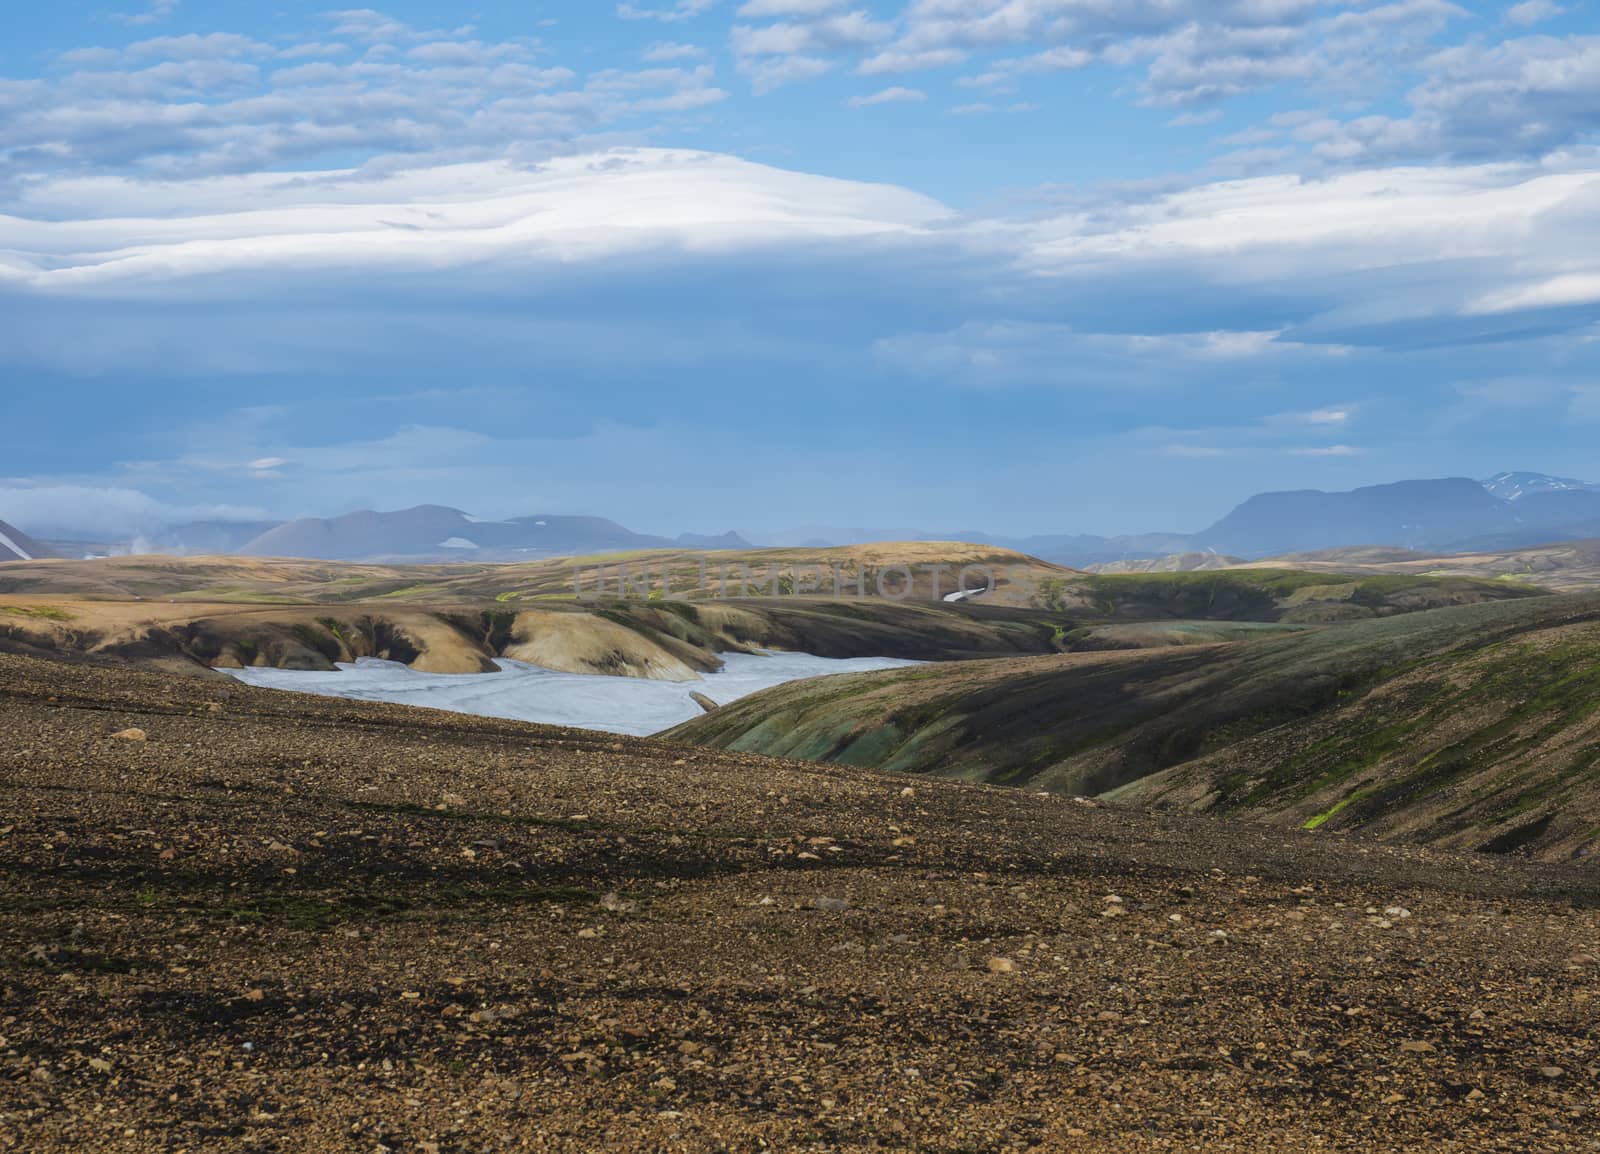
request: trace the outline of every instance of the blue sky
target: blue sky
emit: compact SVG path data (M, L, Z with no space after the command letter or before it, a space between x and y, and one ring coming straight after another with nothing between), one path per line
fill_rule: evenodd
M440 501L483 515L594 512L652 531L774 530L803 522L1049 533L1200 529L1252 492L1533 468L1600 479L1600 22L1591 0L1480 4L1319 0L678 0L331 8L325 3L61 1L7 14L0 79L0 518L30 528L137 531L196 516L275 517Z

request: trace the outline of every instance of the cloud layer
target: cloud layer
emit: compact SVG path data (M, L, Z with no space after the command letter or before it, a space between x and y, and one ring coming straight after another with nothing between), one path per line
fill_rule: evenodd
M950 213L936 202L904 190L787 172L712 154L658 150L629 150L551 160L533 169L504 162L414 170L377 180L357 173L323 173L314 178L259 175L139 187L121 179L31 189L27 200L60 208L88 196L136 209L140 215L66 220L0 219L0 281L35 291L69 291L175 281L200 276L276 269L311 275L322 267L438 269L496 261L571 261L663 246L708 249L911 233L935 225Z
M235 280L264 270L314 278L320 269L433 271L480 265L503 269L659 250L721 252L864 240L960 249L1020 285L1041 277L1144 277L1160 269L1219 293L1268 286L1283 293L1327 296L1321 322L1351 326L1577 306L1600 302L1600 249L1573 249L1571 236L1600 232L1600 154L1574 155L1542 164L1370 169L1311 178L1284 176L1217 182L1022 219L966 217L910 190L820 177L702 152L628 149L552 160L531 168L504 162L419 169L378 179L354 172L285 177L264 174L148 185L117 178L37 184L25 202L75 214L71 219L0 218L0 281L17 291L59 293L102 291L134 295L221 274ZM1325 286L1351 276L1366 278L1348 300ZM119 204L121 216L87 215L107 202Z
M1195 528L1255 489L1530 467L1590 472L1600 350L1600 54L1577 6L1526 2L1489 9L1437 0L654 0L477 27L363 9L331 12L299 28L211 25L198 5L132 3L90 43L0 81L0 453L0 517L23 526L73 505L106 511L97 526L204 514L281 515L444 500L480 513L607 512L648 530L767 528L828 518L1011 530Z

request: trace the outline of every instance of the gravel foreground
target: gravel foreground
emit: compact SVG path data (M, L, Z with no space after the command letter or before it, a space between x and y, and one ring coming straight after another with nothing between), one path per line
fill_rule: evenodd
M929 1150L1600 1150L1600 871L1495 857L1460 857L1255 825L1098 807L1065 799L155 675L0 655L0 1151L142 1151Z

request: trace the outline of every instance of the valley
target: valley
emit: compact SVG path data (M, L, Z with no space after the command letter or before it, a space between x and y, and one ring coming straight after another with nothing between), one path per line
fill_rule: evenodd
M1335 835L1355 828L1389 839L1562 858L1592 853L1600 826L1589 711L1600 704L1585 672L1599 595L1560 594L1464 564L1461 572L1381 571L1380 566L1437 564L1374 549L1305 558L1304 570L1271 566L1088 574L983 546L922 542L814 550L627 553L506 565L400 566L278 559L142 557L0 564L0 646L18 653L156 670L214 680L226 674L263 686L446 708L640 735L671 727L673 739L721 748L1161 807L1207 810ZM979 596L949 601L958 573L973 566L993 575ZM819 588L834 572L855 582L848 596L830 597ZM739 572L738 588L766 596L727 596L715 572Z

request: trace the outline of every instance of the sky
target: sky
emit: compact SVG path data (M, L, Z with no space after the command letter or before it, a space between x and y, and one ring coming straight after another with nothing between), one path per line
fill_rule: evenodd
M436 502L489 518L553 512L610 516L639 531L773 533L795 525L896 526L1009 533L1199 531L1252 493L1527 469L1600 479L1600 0L1452 3L1445 0L525 0L469 6L410 0L359 10L293 0L58 0L8 11L0 51L0 518L24 529L131 535L192 519L275 519Z

